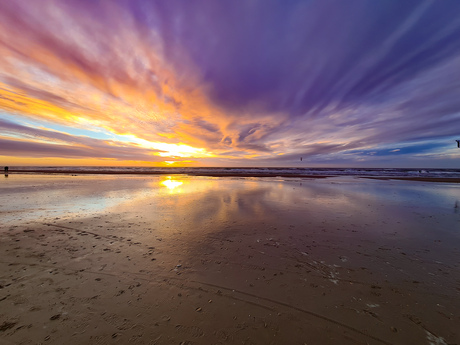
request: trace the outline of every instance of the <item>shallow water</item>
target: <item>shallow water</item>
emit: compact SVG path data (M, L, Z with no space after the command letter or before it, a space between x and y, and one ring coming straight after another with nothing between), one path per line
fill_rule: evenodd
M347 177L340 177L314 180L308 179L271 178L193 177L184 175L134 176L91 175L87 176L40 175L11 175L0 182L0 213L4 222L22 220L50 219L54 217L70 217L83 214L90 215L138 204L152 203L152 212L156 212L156 207L170 207L179 214L193 214L198 223L205 214L207 218L219 217L229 220L240 213L257 218L271 217L274 213L291 212L295 210L307 213L325 212L334 215L351 215L370 206L385 207L379 212L392 212L399 208L430 214L446 215L460 213L460 185L445 183L427 183L408 181L384 181ZM201 209L194 207L199 204Z

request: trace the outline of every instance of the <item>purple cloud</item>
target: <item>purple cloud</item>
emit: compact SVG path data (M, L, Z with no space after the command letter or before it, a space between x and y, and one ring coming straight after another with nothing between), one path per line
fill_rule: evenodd
M0 58L0 85L23 96L48 102L77 114L81 113L101 119L115 127L114 132L139 132L140 137L157 139L160 132L171 142L199 143L221 155L239 159L247 154L260 156L254 159L264 164L291 162L300 156L335 161L341 164L359 151L386 152L387 147L405 146L419 147L422 154L431 146L433 154L460 133L457 129L460 117L460 1L404 1L326 0L298 1L267 0L244 1L116 0L105 2L74 0L59 1L45 0L30 1L18 0L0 3L0 27L5 34L0 37L0 53L10 58ZM97 156L107 149L107 155L125 157L132 148L116 148L99 141L0 123L0 130L30 136L51 136L55 140L93 147ZM72 93L72 84L100 90L96 98L105 100L97 106L65 96ZM30 78L17 76L6 67L14 60L31 69ZM0 107L10 112L7 102L22 102L0 91ZM48 78L58 80L48 90L42 82ZM7 144L13 151L26 144L14 141ZM118 113L113 110L125 105L128 110ZM416 149L401 151L416 155ZM108 111L105 104L117 104ZM146 159L145 151L135 151Z

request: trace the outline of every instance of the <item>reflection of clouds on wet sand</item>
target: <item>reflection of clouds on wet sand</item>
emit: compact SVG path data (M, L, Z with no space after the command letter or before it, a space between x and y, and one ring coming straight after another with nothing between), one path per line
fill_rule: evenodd
M270 206L266 203L267 198L266 194L270 193L270 188L262 185L258 182L233 179L229 179L190 177L173 177L163 177L159 180L152 181L149 186L153 188L159 188L156 193L146 194L140 198L128 200L112 209L111 212L118 213L126 212L131 209L135 209L142 214L146 222L157 225L160 220L165 225L169 225L173 228L180 227L183 233L195 233L199 231L203 233L212 232L216 225L220 225L247 219L253 219L257 221Z
M316 322L333 322L336 326L356 330L365 327L378 343L409 343L415 339L424 341L426 329L443 341L453 331L458 304L451 301L456 292L456 282L460 277L454 267L459 253L458 217L452 213L452 205L459 186L446 184L432 184L345 179L286 181L266 180L222 181L215 193L209 190L191 203L197 207L189 207L183 199L182 209L188 209L190 218L206 224L187 234L185 230L181 233L181 262L192 269L187 277L223 292L226 297L257 304L262 308L287 308L291 312L318 317ZM435 313L441 305L448 321ZM419 319L427 320L420 326ZM398 333L403 328L409 332Z
M289 180L246 178L191 177L183 175L161 176L45 176L16 175L1 186L2 191L0 209L5 219L13 217L37 218L47 216L83 216L88 213L103 212L147 211L155 218L166 214L185 221L191 228L212 222L219 228L219 222L267 222L281 216L289 215L292 222L303 223L317 219L337 220L352 219L356 216L365 216L368 221L380 220L390 216L398 218L398 209L426 212L452 213L452 204L456 205L459 186L452 184L428 184L397 181L381 181L343 178L322 180ZM371 211L371 207L377 208L378 212Z
M118 180L113 177L87 176L44 176L16 175L9 179L7 184L1 186L2 192L0 196L0 210L3 222L16 221L37 221L54 218L63 218L85 217L89 215L104 212L118 204L122 203L129 199L134 199L142 197L150 190L146 188L148 181L144 178L125 178Z
M458 186L453 184L432 184L341 178L315 180L267 178L224 178L179 176L15 176L0 187L0 213L14 220L2 228L0 246L5 255L3 270L20 282L25 274L34 273L27 290L5 285L7 299L0 303L10 303L15 298L30 298L20 307L49 306L51 298L60 302L51 315L64 311L74 316L68 318L62 314L57 331L50 336L56 337L82 326L84 331L75 335L75 343L87 343L90 336L100 336L109 341L115 336L122 340L140 337L156 339L163 335L166 343L189 342L191 329L198 344L213 338L212 342L243 343L248 339L257 344L311 342L321 344L343 343L404 344L440 340L451 344L456 342L459 306L457 283L460 277L456 266L459 254L458 215L451 211L458 197ZM38 312L41 320L25 321L29 314L20 316L21 324L34 323L33 332L49 332L41 324L50 318ZM85 327L89 322L98 325L120 319L121 331L115 327L108 330ZM4 334L18 340L23 331L9 330ZM47 284L52 266L54 282ZM40 286L41 295L36 296L35 286ZM99 312L88 313L87 306Z

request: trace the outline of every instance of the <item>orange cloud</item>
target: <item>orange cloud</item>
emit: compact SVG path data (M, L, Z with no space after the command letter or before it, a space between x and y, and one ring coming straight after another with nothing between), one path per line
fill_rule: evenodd
M93 18L79 18L78 22L73 19L73 13L68 12L65 6L54 3L45 3L39 14L31 11L16 12L13 5L5 6L0 24L4 44L0 46L0 72L3 80L0 84L0 107L7 112L21 114L38 119L83 128L99 128L109 131L117 137L132 137L140 146L148 148L168 147L166 155L200 158L214 156L222 152L241 149L251 152L258 151L258 146L246 146L239 144L240 129L251 125L256 117L258 128L250 135L255 139L261 139L267 127L281 123L278 116L262 114L256 109L246 109L247 115L228 111L214 104L209 98L209 86L201 82L194 67L180 47L174 47L181 54L184 67L179 72L169 64L164 54L166 42L162 41L155 33L141 31L132 21L117 29L117 34L113 36L101 34L98 21ZM112 17L120 19L125 15L115 6L106 6Z

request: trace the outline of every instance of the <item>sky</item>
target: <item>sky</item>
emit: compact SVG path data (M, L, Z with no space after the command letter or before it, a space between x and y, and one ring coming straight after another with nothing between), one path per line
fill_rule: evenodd
M460 139L460 1L364 0L202 0L17 0L0 2L0 165L178 166L394 167L460 168L460 151L455 140Z

